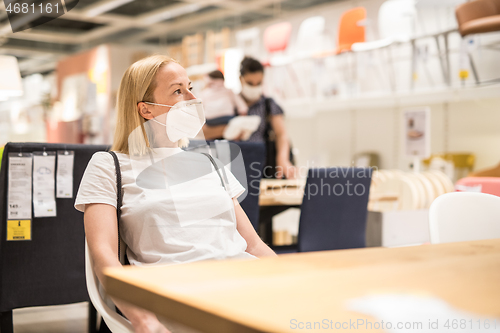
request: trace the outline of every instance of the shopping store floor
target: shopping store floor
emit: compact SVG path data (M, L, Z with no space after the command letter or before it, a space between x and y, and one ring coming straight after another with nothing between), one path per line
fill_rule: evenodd
M35 307L19 309L15 309L13 313L14 333L87 333L88 302L82 302L68 305L64 305L45 307Z

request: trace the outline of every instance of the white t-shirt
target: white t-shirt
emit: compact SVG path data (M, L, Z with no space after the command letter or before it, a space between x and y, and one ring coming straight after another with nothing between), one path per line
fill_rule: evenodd
M128 247L127 255L131 264L137 265L182 263L210 259L245 258L256 258L246 252L247 244L236 228L236 220L232 198L238 197L246 190L225 166L224 169L227 191L222 186L220 177L207 156L197 153L183 151L179 148L155 148L153 153L138 157L117 153L121 168L123 200L120 227L120 235ZM115 167L113 157L107 152L97 152L92 157L84 173L75 202L75 209L84 212L86 203L104 203L116 207L117 196Z

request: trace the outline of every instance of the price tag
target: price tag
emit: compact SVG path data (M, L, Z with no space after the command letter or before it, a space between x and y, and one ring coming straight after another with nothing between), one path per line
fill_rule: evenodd
M8 156L9 160L8 173L8 208L7 219L31 219L32 209L31 211L32 185L32 153L9 153Z
M7 241L18 241L31 240L31 220L7 220Z
M74 155L74 151L57 151L57 163L56 186L56 198L73 198L73 175Z
M34 217L56 217L55 187L55 152L35 152L33 158L33 201Z

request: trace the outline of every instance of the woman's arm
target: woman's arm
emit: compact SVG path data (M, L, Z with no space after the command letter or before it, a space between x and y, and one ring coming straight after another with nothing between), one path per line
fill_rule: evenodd
M85 233L90 252L91 258L94 264L94 270L101 284L103 280L103 269L106 267L123 267L118 259L118 232L116 216L116 210L113 206L105 204L88 204L85 209L84 218ZM114 303L131 322L136 332L147 333L151 332L160 333L168 333L169 331L161 324L153 313L147 311L131 305L123 301L112 298Z
M277 178L282 178L283 173L288 179L296 178L296 170L289 160L289 154L290 148L289 141L284 121L283 115L280 114L271 116L271 125L276 135L276 152L277 150L276 159L276 166Z
M263 242L256 232L253 226L242 208L236 198L232 198L234 205L237 225L237 229L241 236L245 239L247 243L247 247L246 252L258 257L276 256L276 253L268 246Z

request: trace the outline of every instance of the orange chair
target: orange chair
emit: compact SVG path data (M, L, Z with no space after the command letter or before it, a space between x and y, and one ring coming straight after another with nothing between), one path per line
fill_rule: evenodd
M357 7L343 13L340 20L339 24L338 35L338 47L336 53L339 54L343 52L350 51L352 44L357 43L361 43L365 42L365 26L360 22L366 19L366 9L363 7Z

